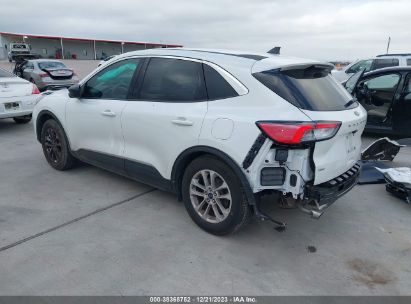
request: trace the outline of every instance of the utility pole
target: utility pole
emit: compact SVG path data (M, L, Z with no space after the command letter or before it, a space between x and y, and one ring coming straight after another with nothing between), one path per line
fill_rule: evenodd
M391 37L389 37L388 40L386 54L388 54L391 40Z

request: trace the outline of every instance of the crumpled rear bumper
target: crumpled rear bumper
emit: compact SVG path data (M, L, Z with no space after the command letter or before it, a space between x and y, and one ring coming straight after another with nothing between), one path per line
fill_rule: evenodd
M339 198L348 192L357 184L358 180L361 170L361 163L357 162L354 166L344 173L329 181L315 186L311 185L307 185L305 189L305 200L309 202L311 201L315 201L317 206L321 211L333 203Z

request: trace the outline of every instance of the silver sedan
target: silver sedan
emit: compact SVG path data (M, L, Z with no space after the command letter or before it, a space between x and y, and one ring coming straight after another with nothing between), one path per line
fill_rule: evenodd
M36 60L27 60L20 64L16 65L15 74L37 85L38 88L42 91L49 89L57 89L61 88L68 87L79 82L79 78L73 70L69 68L62 62L58 60L42 59L38 59Z

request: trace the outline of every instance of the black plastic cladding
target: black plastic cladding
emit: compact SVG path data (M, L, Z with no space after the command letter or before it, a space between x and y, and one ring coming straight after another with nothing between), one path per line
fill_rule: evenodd
M243 165L244 170L245 169L249 168L265 141L267 137L262 133L260 133L258 137L256 139L254 143L251 147L244 160L242 165Z

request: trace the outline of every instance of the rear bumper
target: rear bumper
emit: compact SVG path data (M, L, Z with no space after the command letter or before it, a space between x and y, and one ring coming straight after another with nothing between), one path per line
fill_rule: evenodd
M305 189L305 200L309 202L314 200L316 203L315 205L321 210L326 208L333 203L339 198L348 192L357 184L359 176L361 169L361 164L362 163L358 162L347 171L339 176L329 181L315 186L307 185Z

